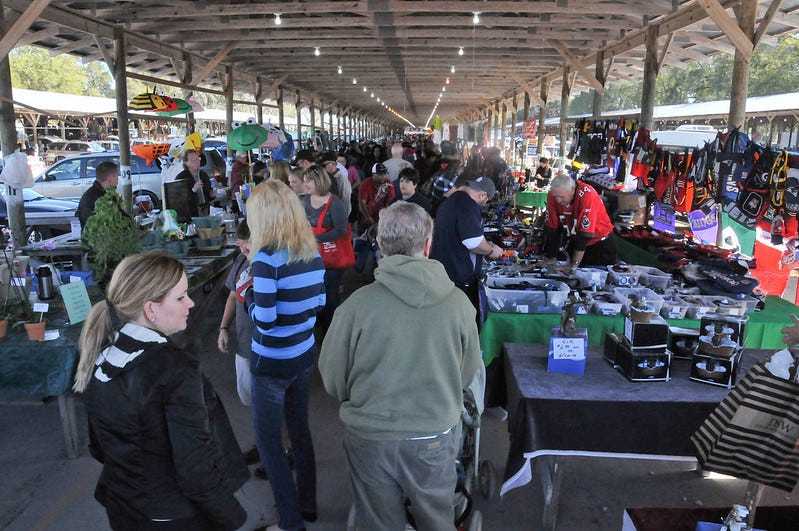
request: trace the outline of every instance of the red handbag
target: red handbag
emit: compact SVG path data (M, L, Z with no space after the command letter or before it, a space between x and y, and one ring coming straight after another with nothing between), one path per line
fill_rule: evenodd
M351 225L348 222L346 234L337 240L326 242L318 242L318 249L326 269L346 269L355 266L355 256L352 241ZM319 216L316 226L311 227L314 234L317 235L330 231L322 226L323 221L334 196L331 196Z

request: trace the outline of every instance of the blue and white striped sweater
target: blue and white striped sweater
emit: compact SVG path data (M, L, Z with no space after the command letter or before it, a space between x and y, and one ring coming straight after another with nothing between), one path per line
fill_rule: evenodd
M324 265L319 255L309 262L287 263L287 250L273 252L267 248L262 248L252 260L253 297L248 306L248 312L254 323L252 350L254 354L274 359L293 359L309 351L314 345L313 331L316 320L316 313L325 305L324 280Z

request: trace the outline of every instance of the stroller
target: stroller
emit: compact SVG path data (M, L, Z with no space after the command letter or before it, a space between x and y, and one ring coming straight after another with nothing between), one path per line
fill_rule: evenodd
M476 482L480 493L489 500L496 491L495 471L490 461L479 462L480 428L480 417L482 410L482 399L478 402L475 398L475 391L483 396L484 382L478 378L464 391L464 408L461 414L461 424L456 428L460 435L460 451L456 459L457 479L453 500L453 513L455 528L460 531L482 531L482 513L473 509L472 493ZM358 531L354 504L350 508L347 524L347 531ZM406 499L405 506L407 523L406 530L416 530L415 524L409 508L410 504Z

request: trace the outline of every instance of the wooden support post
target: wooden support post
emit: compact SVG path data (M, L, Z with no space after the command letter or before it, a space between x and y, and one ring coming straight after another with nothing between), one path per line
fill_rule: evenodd
M229 135L232 130L233 116L233 71L232 66L226 66L225 83L224 88L226 103L226 130ZM232 160L234 156L234 151L229 143L227 145L227 156Z
M606 80L606 73L604 67L604 50L601 49L597 51L596 57L595 76L599 83L604 87ZM595 89L592 92L592 116L594 120L600 119L602 112L603 92Z
M653 122L656 88L656 83L658 72L658 27L651 25L647 27L645 45L646 43L643 81L641 103L641 125L649 129L653 129Z
M297 129L297 150L302 149L302 135L301 112L301 102L300 93L298 89L295 93L295 106Z
M8 54L0 55L0 146L2 146L2 153L4 157L13 154L17 149L17 138L15 124L15 118L13 102L13 92L11 84L11 75ZM6 188L5 195L7 207L7 218L15 246L20 246L26 244L26 225L22 190L3 184ZM0 0L0 37L5 35L4 9Z
M256 119L258 124L263 124L263 107L262 103L263 95L263 82L262 77L258 76L256 77L254 98L256 103Z
M751 58L736 48L733 66L731 84L730 107L728 121L728 129L743 125L745 121L745 110L749 81L749 71ZM754 39L755 23L757 12L757 0L743 0L733 8L738 21L738 26L751 43Z
M544 148L545 127L546 111L546 107L548 99L548 90L549 86L546 79L542 77L540 88L540 97L542 102L539 106L539 112L537 134L537 143L538 145L537 150L539 157L541 156Z
M128 119L128 107L126 75L126 45L124 32L122 26L115 26L114 31L114 51L115 55L114 64L115 94L116 100L120 156L119 179L122 184L122 197L127 209L131 213L133 203L132 190L130 146Z
M566 156L567 126L569 101L569 97L571 89L571 79L569 65L564 65L562 69L563 70L562 77L561 104L560 127L559 132L560 144L559 155L561 158L561 164L565 164L563 160Z
M507 105L503 102L501 103L500 120L500 146L499 144L500 151L503 155L503 158L505 158L506 133L507 115Z
M278 108L278 125L281 129L285 131L284 108L283 88L282 86L277 89L277 96L276 101Z

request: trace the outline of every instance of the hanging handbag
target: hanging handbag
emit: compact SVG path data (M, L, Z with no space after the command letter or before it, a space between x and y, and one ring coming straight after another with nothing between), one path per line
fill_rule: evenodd
M348 222L346 234L337 240L326 242L318 242L318 249L324 263L326 269L346 269L355 266L355 256L352 241L351 225ZM329 231L330 229L324 228L322 224L334 196L332 194L319 216L316 226L311 227L314 234L318 235Z
M691 438L696 450L698 459L703 469L757 482L791 492L799 479L799 457L797 447L799 439L799 384L773 375L767 370L765 360L757 363L709 416Z
M772 375L767 368L765 360L757 363L701 425L691 438L700 464L703 469L757 482L791 492L799 479L799 451L797 447L799 433L799 384Z

